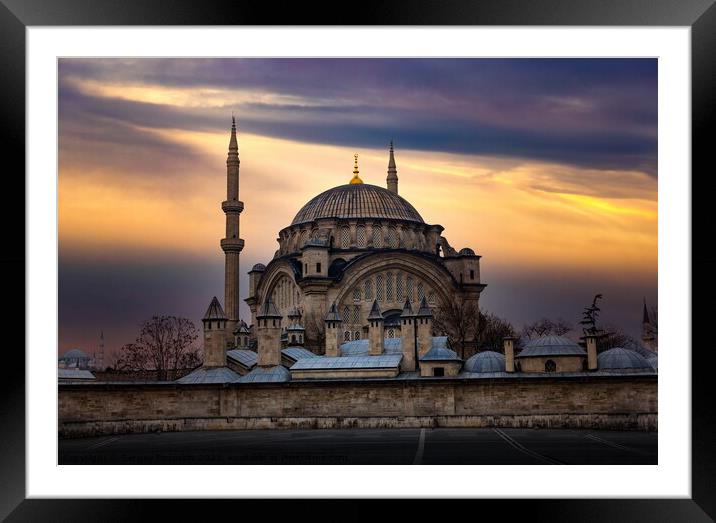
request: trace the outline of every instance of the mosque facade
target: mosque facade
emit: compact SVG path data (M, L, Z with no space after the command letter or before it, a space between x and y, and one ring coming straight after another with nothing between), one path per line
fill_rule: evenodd
M225 254L225 308L214 296L203 319L204 365L178 381L185 383L243 382L275 382L295 380L334 379L456 377L502 377L538 373L568 376L583 373L656 373L656 353L647 349L641 354L624 348L597 354L597 336L586 336L582 345L563 337L549 336L526 342L519 353L515 353L517 339L504 339L504 353L481 352L463 361L452 348L450 337L435 331L434 317L444 303L457 302L473 305L477 313L481 293L486 287L480 276L480 256L469 246L456 251L446 239L442 225L426 223L416 208L399 194L398 172L392 141L388 152L386 187L364 183L355 155L352 178L346 183L320 193L300 208L289 224L278 232L278 248L270 261L254 265L249 272L248 305L251 312L250 324L239 317L239 293L240 255L245 243L239 236L240 215L245 205L239 199L239 156L235 122L232 123L227 162L227 199L221 204L226 217L226 236L219 242Z

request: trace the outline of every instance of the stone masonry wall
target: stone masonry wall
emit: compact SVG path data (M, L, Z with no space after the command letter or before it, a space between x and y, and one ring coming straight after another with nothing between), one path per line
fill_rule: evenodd
M655 376L595 377L577 378L530 378L469 380L444 378L413 380L386 380L303 382L256 384L181 385L174 383L94 383L60 384L59 389L59 432L61 437L137 432L179 430L273 428L409 427L455 426L460 427L570 427L657 430L657 381Z

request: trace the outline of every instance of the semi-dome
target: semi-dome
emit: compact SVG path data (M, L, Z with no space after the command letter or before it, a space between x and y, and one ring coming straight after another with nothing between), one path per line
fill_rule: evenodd
M575 342L567 338L560 336L544 336L525 343L524 348L517 357L552 356L586 355L585 351Z
M616 347L603 352L598 356L598 367L600 370L613 369L653 369L652 365L642 356L634 351L619 347Z
M498 372L505 371L505 358L503 354L493 351L483 351L475 354L466 360L464 367L464 371L475 373Z
M291 225L295 225L310 222L322 218L365 218L390 219L424 223L423 219L414 207L406 200L397 194L378 186L361 183L351 183L330 189L316 196L303 206L292 221Z

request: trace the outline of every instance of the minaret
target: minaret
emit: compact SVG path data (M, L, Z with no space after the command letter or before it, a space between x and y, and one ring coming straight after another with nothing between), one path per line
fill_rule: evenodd
M232 126L227 161L227 199L222 204L222 209L226 216L226 237L220 243L225 255L225 298L224 302L227 319L226 325L227 331L226 340L232 340L234 331L239 320L239 288L240 254L244 246L244 240L239 238L239 227L240 215L244 206L243 202L239 201L239 170L240 164L236 134L235 119L232 115Z
M390 150L388 167L387 174L387 189L393 193L398 194L398 181L397 170L395 161L394 156L393 141L391 139L390 146Z

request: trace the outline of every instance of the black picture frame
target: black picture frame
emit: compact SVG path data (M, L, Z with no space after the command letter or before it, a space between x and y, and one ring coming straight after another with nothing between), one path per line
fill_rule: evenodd
M714 309L706 300L715 292L716 259L709 250L710 215L707 198L711 198L707 171L716 123L716 0L516 0L435 2L428 0L405 3L383 0L325 6L294 2L285 4L183 0L148 2L144 0L0 0L0 54L2 63L0 141L5 161L4 194L14 194L15 205L2 203L3 224L15 224L24 211L25 184L22 175L25 164L25 31L28 26L93 25L347 25L461 25L686 26L691 27L692 103L692 281L692 310L693 342L684 336L684 347L673 348L688 355L688 344L692 342L692 497L688 499L616 499L450 500L437 504L426 499L401 503L401 518L423 517L437 507L442 517L455 517L479 503L480 517L493 513L499 517L557 521L688 521L716 521L716 460L714 456L716 411L710 401L714 349L703 334ZM12 521L114 521L154 519L154 510L165 520L203 520L227 507L237 517L249 517L253 509L268 510L279 518L302 512L307 501L245 500L228 501L25 499L25 359L16 357L17 347L25 345L24 332L15 324L5 335L15 333L4 349L13 351L12 372L3 372L0 388L0 517ZM17 275L25 271L24 229L4 225L3 276L6 302L13 311L25 302L25 289ZM379 501L326 500L310 515L318 519L363 519L374 516ZM26 329L37 328L38 323L25 316ZM16 315L7 319L17 324Z

